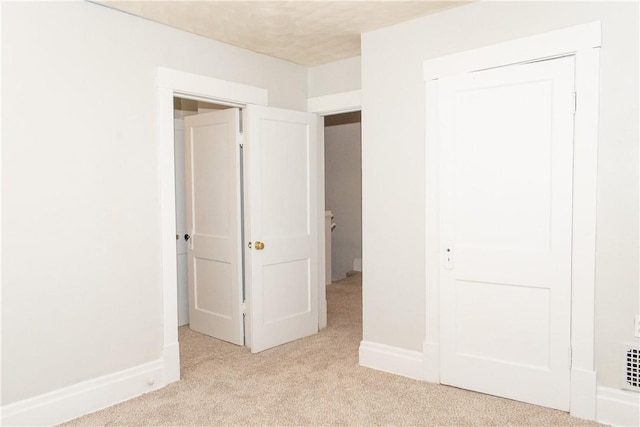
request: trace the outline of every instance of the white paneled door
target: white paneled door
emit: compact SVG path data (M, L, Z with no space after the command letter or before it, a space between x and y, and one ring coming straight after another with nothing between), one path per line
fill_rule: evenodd
M244 344L242 301L242 277L240 149L239 109L230 109L185 117L186 191L188 250L189 318L191 329L216 338L240 345Z
M252 248L247 252L247 282L251 284L248 288L249 328L248 344L253 353L318 332L318 227L319 215L317 197L317 119L314 114L249 105L246 112L247 143L245 147L246 233Z
M314 114L264 107L248 106L244 115L245 136L243 150L240 132L240 111L236 108L187 117L185 123L187 194L187 227L189 231L189 309L190 327L199 332L240 345L246 343L254 353L316 333L318 329L318 233L319 209L317 199L317 119ZM242 314L246 304L246 319Z
M574 111L574 58L566 57L557 59L500 68L440 79L438 85L440 172L440 226L441 258L440 279L441 327L441 383L564 410L570 410L570 351L573 117Z

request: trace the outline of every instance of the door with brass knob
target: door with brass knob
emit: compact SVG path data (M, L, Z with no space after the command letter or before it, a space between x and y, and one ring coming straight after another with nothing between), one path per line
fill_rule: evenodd
M245 129L246 141L243 150L247 202L245 206L246 235L264 239L269 242L267 251L265 242L252 240L254 250L249 250L246 254L248 284L247 305L250 309L247 318L248 327L251 331L248 343L254 353L318 332L318 208L317 153L317 119L314 114L250 105L246 109Z

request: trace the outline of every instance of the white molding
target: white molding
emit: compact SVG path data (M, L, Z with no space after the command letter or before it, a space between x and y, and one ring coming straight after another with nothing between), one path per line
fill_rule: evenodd
M318 114L318 165L317 169L318 173L318 205L320 210L319 233L319 251L318 255L320 262L318 288L319 286L319 307L318 330L324 329L327 325L326 276L325 267L325 223L324 219L325 207L325 190L324 186L325 172L324 141L324 116L328 115L358 111L361 109L361 90L355 90L307 99L307 112Z
M435 383L440 383L440 347L438 342L429 342L425 341L423 344L423 363L424 361L423 371L424 381Z
M575 80L578 104L574 120L574 154L572 248L572 318L571 322L572 350L572 367L590 371L595 370L595 283L597 178L599 119L599 61L600 49L587 49L576 54L576 75Z
M439 198L438 193L439 185L439 150L437 142L438 128L438 106L437 81L426 81L426 118L433 118L431 122L427 121L425 148L425 200L427 208L425 210L425 274L426 283L425 320L425 341L423 345L425 364L425 380L440 383L440 318L439 259Z
M580 50L601 47L601 26L600 21L589 23L505 42L485 47L448 55L424 61L423 73L425 81L464 73L551 57L572 54Z
M324 116L318 116L317 135L317 148L318 198L317 203L320 214L318 224L318 257L319 261L318 268L319 273L318 288L318 331L327 327L326 272L326 265L327 261L326 257L325 208L325 147Z
M423 354L418 351L412 351L400 348L367 341L362 341L359 348L359 364L362 366L406 377L420 380L424 379L423 370Z
M361 91L358 90L339 93L307 99L307 111L318 115L318 184L318 205L320 210L319 233L319 254L320 266L324 266L327 261L325 259L325 223L324 219L325 207L325 190L324 186L325 174L324 139L324 116L328 115L358 111L361 109ZM318 285L319 289L319 307L318 330L324 329L327 325L326 273L324 268L320 268Z
M353 91L343 92L335 94L310 98L307 101L307 111L321 115L327 115L361 110L362 100L362 95L361 90L355 90Z
M596 419L596 400L597 380L595 371L590 371L574 367L571 367L571 405L570 412L572 416L579 418L592 420Z
M174 96L184 97L229 105L242 106L249 104L267 105L268 90L166 68L158 67L157 72L158 107L157 114L158 155L160 190L162 266L163 312L163 356L165 360L164 368L167 383L178 381L180 377L177 305L177 263L175 237L176 233L175 204L175 181L174 136Z
M113 405L163 387L166 383L163 376L164 368L162 359L60 389L24 400L3 406L0 425L25 426L55 425Z
M598 422L615 426L636 426L640 425L640 393L629 391L605 387L598 387L597 394L597 415L596 419Z
M180 359L179 342L173 342L168 344L163 347L163 359L164 379L166 384L180 380Z
M601 44L601 26L599 21L578 26L424 61L424 74L426 90L426 207L426 242L437 242L438 181L434 163L438 150L437 92L438 88L438 78L512 64L528 62L570 54L575 56L576 66L576 76L575 83L578 94L578 103L574 126L573 216L572 223L572 285L571 316L572 376L571 415L594 420L596 402L595 355L595 247L597 187L597 157L599 114L599 48ZM433 354L426 355L440 342L438 320L440 315L437 244L426 247L426 341L431 347L425 346L425 373L431 378L438 378L432 369L436 369Z
M246 104L267 105L268 99L268 91L265 89L195 74L162 67L158 67L157 73L158 83L159 87L171 88L178 92L184 97L193 96L193 99L202 99L210 101L213 99L216 103L225 103L225 101L233 105L242 104Z
M177 261L175 241L176 228L175 197L175 170L173 116L173 92L172 88L159 87L157 121L159 142L158 147L158 170L160 182L161 236L162 257L163 333L163 349L178 344L177 271ZM174 371L179 368L179 361L176 367L166 365L165 368Z
M175 176L173 96L239 107L251 104L267 106L268 93L266 89L250 86L158 66L157 72L158 106L157 121L161 219L163 308L164 324L163 328L164 336L163 356L165 360L165 371L167 383L180 380L179 349L177 327L178 323L177 294L177 263L175 241ZM319 161L318 165L319 181L318 202L323 216L324 212L324 146L322 137L318 145ZM319 316L319 329L326 327L326 300L324 285L324 268L319 268L319 310L324 310ZM351 107L352 96L337 93L334 97L332 107L342 112ZM324 238L324 221L319 221L319 240ZM320 261L324 259L324 240L318 246Z
M0 244L0 308L2 305L2 277L5 277L2 273L2 261L4 258L2 255L2 247L5 246ZM4 176L3 169L2 153L4 153L2 139L3 132L0 131L0 176ZM0 197L0 224L5 224L2 220L4 210L2 207L2 201L3 197ZM2 389L1 385L2 373L2 363L0 363L0 402L2 402ZM2 82L2 70L4 69L2 66L2 56L0 53L0 82ZM0 0L0 26L1 28L2 18L3 2ZM2 231L4 227L0 227L0 242L3 242L2 237L3 232ZM0 27L0 46L2 46L2 32ZM0 117L4 117L2 114L2 102L0 102ZM0 355L2 355L2 341L0 338ZM0 425L2 425L1 419L2 409L0 406Z

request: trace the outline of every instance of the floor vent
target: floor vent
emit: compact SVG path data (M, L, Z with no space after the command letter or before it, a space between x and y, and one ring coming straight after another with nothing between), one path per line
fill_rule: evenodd
M624 384L624 388L635 391L640 391L640 348L636 348L628 346L625 346L625 353L624 357L625 363Z

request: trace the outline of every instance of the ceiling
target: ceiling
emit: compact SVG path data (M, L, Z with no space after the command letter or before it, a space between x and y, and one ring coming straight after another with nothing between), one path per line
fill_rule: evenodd
M391 0L383 1L352 0L348 1L299 0L279 1L189 1L185 0L163 1L125 1L95 0L103 5L176 28L256 52L279 58L305 66L314 66L360 55L360 33L373 30L468 3L470 1L434 1L430 0L412 1Z

